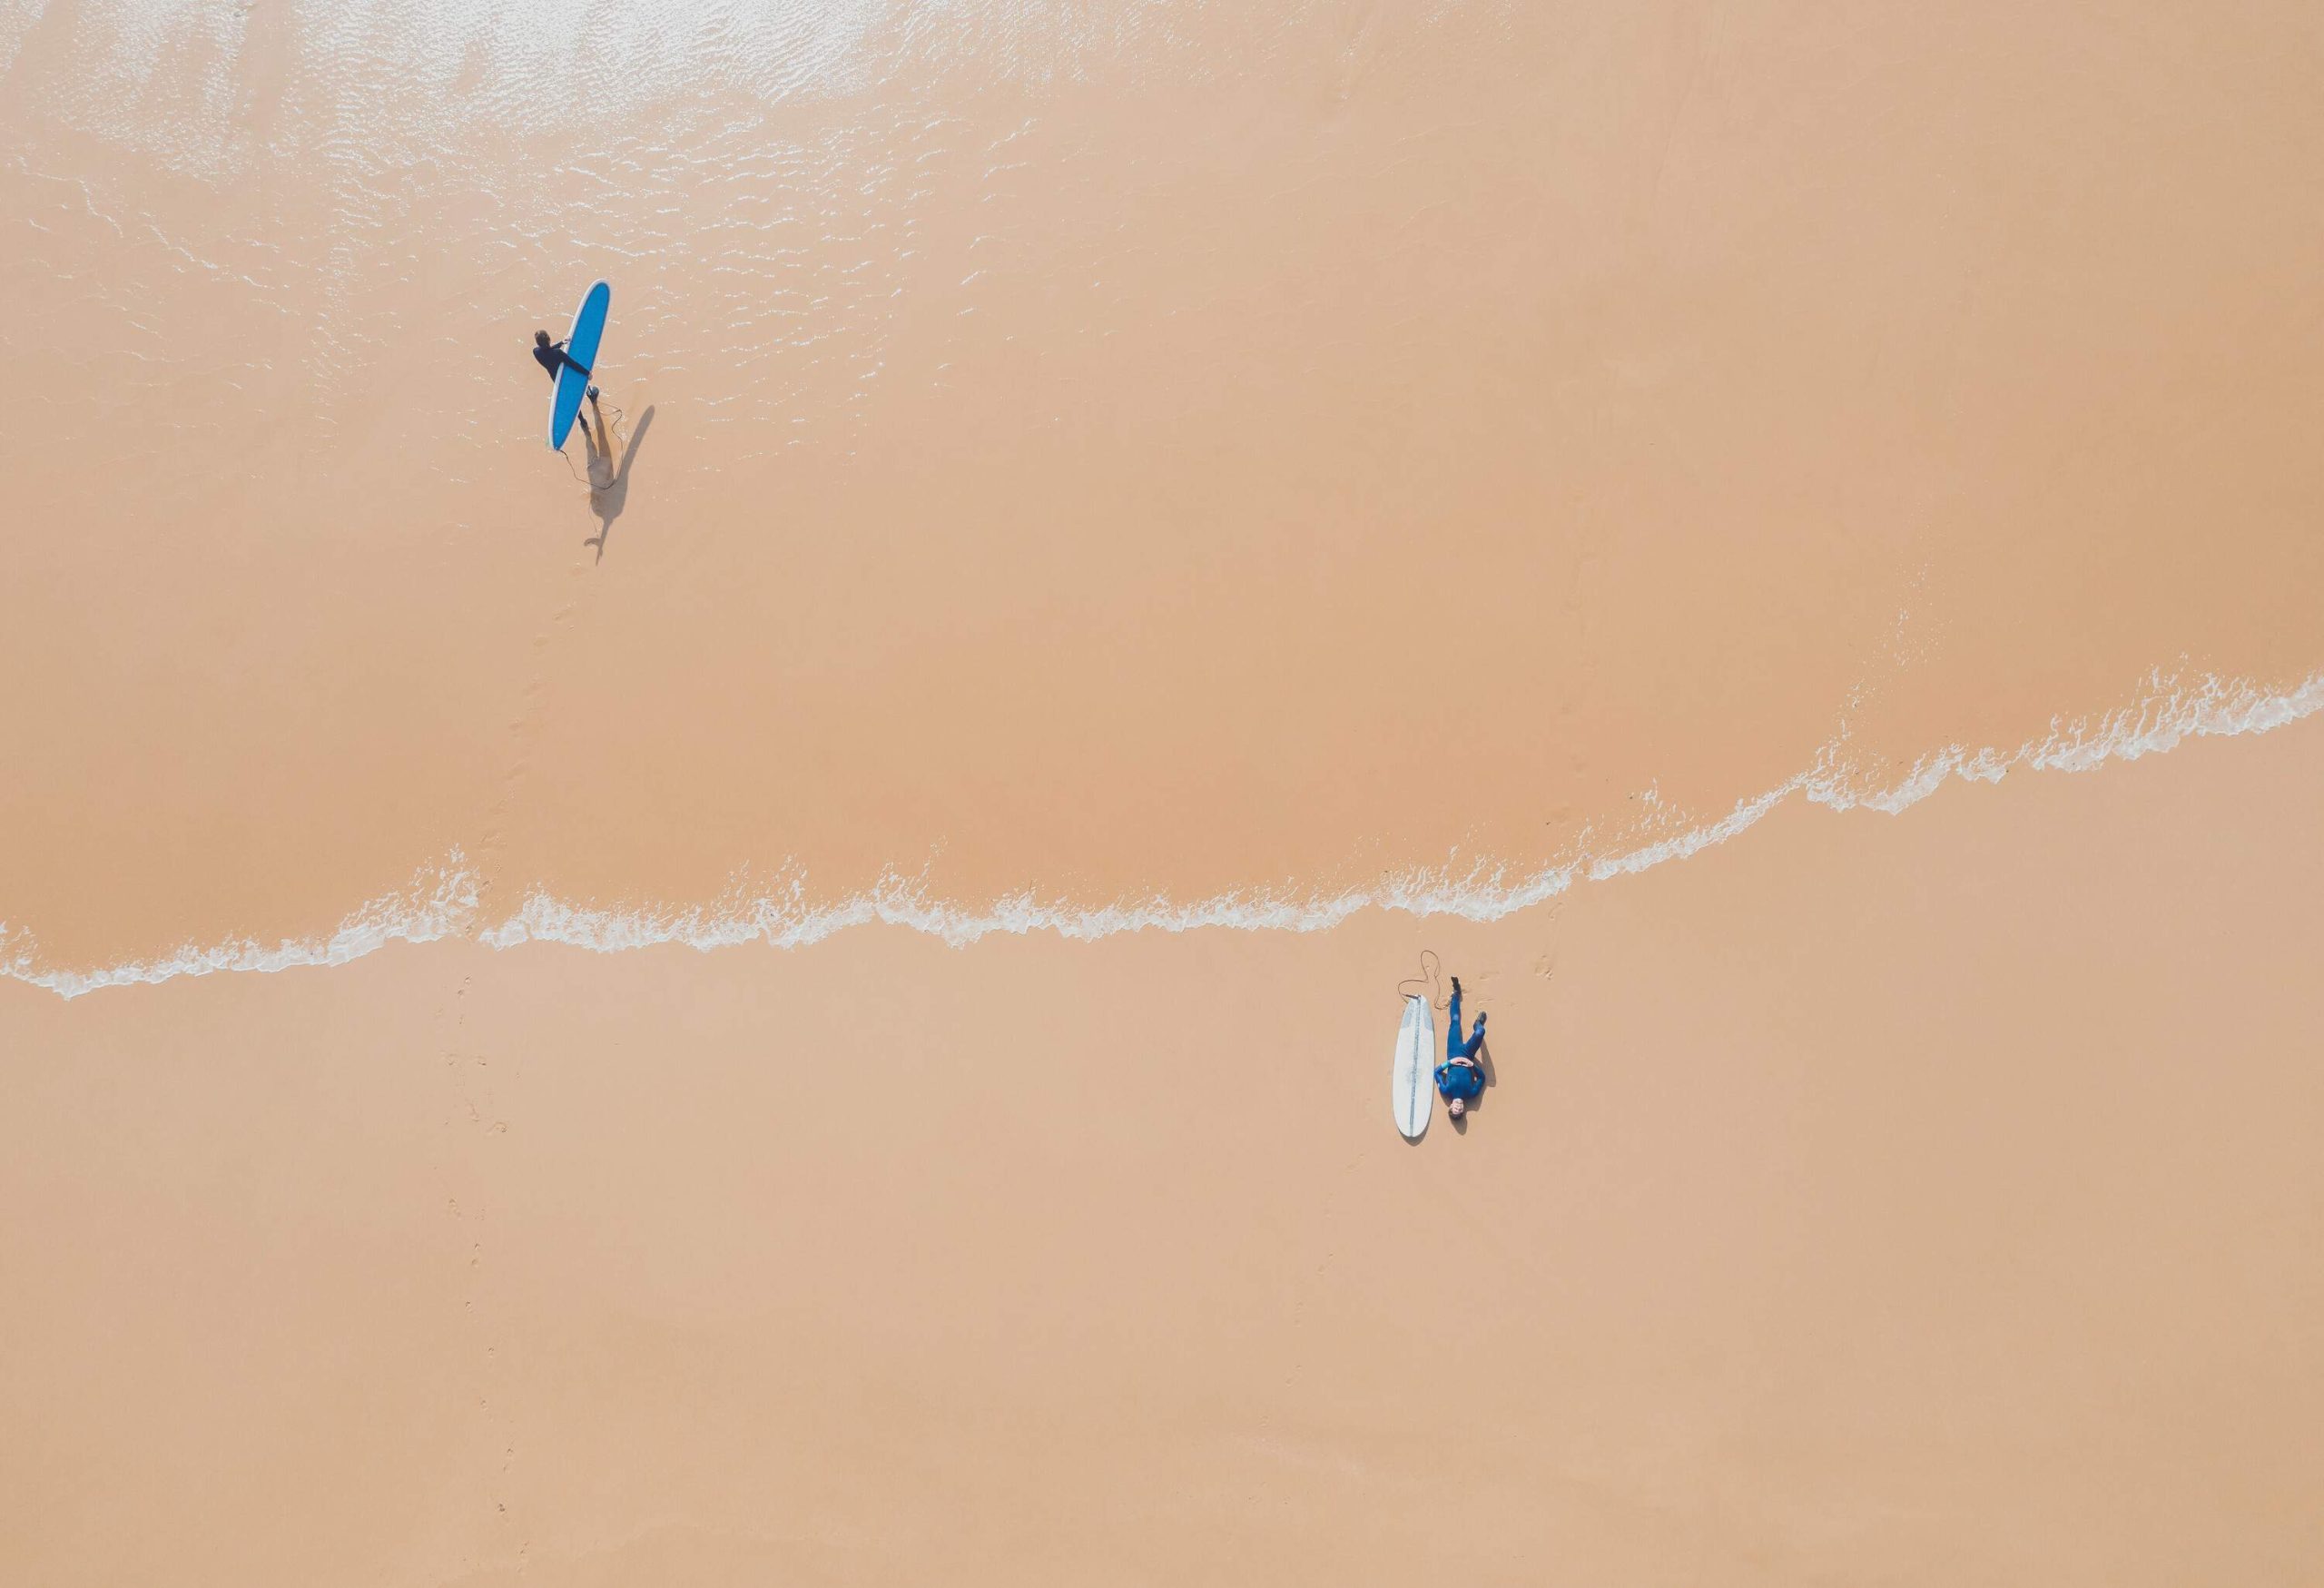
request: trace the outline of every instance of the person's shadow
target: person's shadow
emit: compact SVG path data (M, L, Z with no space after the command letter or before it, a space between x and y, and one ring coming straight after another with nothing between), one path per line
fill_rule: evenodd
M620 462L609 484L591 488L591 509L600 521L600 532L583 543L596 549L596 561L601 564L612 524L625 508L630 471L655 412L651 405L641 413L636 425L624 448ZM585 429L585 444L594 455L595 445Z

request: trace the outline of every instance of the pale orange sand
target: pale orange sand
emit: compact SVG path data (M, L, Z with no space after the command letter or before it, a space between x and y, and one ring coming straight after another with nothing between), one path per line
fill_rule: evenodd
M1541 4L816 7L510 0L15 0L0 19L0 1582L231 1585L1281 1583L2261 1584L2324 1579L2322 1002L2324 725L2324 93L2312 6ZM1394 988L1432 947L1491 1010L1497 1083L1470 1129L1403 1145L1388 1114ZM541 448L546 387L525 346L602 274L616 287L603 375L631 474L611 501Z
M2021 776L1891 818L1787 810L1741 841L1485 929L1368 913L1331 933L1001 940L963 952L891 929L852 932L803 953L395 948L339 971L186 980L78 1000L0 986L0 1326L5 1575L45 1583L2294 1583L2324 1573L2321 1230L2324 1007L2310 991L2324 937L2324 733L2296 729L2088 777ZM1388 1123L1393 986L1429 944L1490 1009L1497 1082L1470 1129L1406 1147Z

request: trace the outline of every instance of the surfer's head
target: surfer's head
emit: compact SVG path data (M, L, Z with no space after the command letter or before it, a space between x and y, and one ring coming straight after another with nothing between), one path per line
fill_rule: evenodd
M551 337L547 330L536 330L536 342L537 346L546 348L551 345Z
M1466 1100L1456 1098L1448 1100L1448 1113L1450 1117L1456 1119L1462 1118L1466 1112Z

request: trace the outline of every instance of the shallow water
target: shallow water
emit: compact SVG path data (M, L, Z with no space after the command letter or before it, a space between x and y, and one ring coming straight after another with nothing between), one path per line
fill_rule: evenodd
M1492 913L1634 856L1679 853L1783 793L1897 805L1936 767L2106 755L2303 715L2324 656L2317 267L2324 262L2324 94L2289 6L2239 6L2195 19L1865 12L1851 27L1696 5L824 8L18 4L0 12L0 166L12 573L2 592L0 916L17 972L67 989L108 968L276 963L438 930L588 942L811 940L836 922L889 919L943 932L1204 922L1313 926L1369 902ZM616 517L539 443L545 388L524 347L602 274L615 289L602 380L633 458Z

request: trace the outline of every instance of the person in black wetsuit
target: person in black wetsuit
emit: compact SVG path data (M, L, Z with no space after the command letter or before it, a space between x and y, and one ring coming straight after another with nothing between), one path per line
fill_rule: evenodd
M586 380L593 375L590 368L581 364L568 354L562 340L553 342L547 330L537 330L533 355L544 368L554 384L562 369L568 366L579 371ZM597 389L592 384L586 394L593 400L598 396Z

